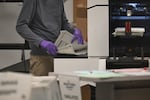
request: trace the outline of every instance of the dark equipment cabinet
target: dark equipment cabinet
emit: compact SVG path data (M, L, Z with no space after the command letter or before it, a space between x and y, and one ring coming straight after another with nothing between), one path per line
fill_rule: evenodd
M127 66L131 68L134 67L144 67L148 66L147 62L149 62L143 58L148 57L150 57L150 45L149 47L150 41L150 4L149 0L111 0L109 1L110 5L110 10L109 8L110 14L110 21L109 26L110 24L109 35L109 56L108 60L107 58L107 62L108 68L110 68L115 65L117 66L116 68L126 68ZM132 31L129 33L126 32L126 23L129 22L130 24L130 29L135 28L142 28L145 30L142 36L134 35L132 35ZM125 28L125 35L121 35L115 36L111 33L115 32L115 28ZM133 59L138 57L142 59L140 60L134 60L136 59ZM138 62L139 63L138 66L136 66ZM111 59L109 59L110 58L112 58L113 56L113 60ZM117 67L120 66L122 66L123 67ZM118 59L115 58L117 57Z

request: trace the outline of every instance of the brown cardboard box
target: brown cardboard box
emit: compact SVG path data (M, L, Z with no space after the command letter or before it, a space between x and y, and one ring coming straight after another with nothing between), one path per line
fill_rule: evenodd
M95 100L95 87L87 84L87 85L82 86L81 89L82 100Z

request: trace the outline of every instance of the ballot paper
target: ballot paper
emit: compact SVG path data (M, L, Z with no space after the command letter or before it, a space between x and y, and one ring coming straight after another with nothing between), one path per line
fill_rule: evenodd
M39 76L41 77L36 76L32 78L32 87L31 100L62 100L62 99L59 86L57 80L55 76Z
M0 74L0 100L30 100L31 89L32 87L31 81L32 77L31 75L18 73L10 72L3 72L1 73Z
M53 75L58 77L58 75L62 75L75 76L89 78L95 78L104 79L118 77L124 77L128 75L121 73L117 73L110 70L111 71L107 70L80 70L78 71L69 72L59 73L49 73L49 75L52 75L53 77Z
M59 75L59 78L60 88L62 96L62 100L81 100L81 95L80 82L79 77L75 76L67 75Z
M55 43L55 45L56 45L58 49L58 53L61 54L68 54L79 55L83 55L87 54L87 44L84 40L84 44L78 44L78 41L77 40L72 43L71 43L73 36L72 34L67 31L64 30L63 32L62 30Z

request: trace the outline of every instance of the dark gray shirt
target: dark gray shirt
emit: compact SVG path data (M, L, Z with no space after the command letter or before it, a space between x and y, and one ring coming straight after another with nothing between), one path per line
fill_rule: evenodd
M72 25L68 23L68 21L66 17L64 9L63 0L24 0L23 6L17 21L16 29L17 31L24 39L28 41L31 49L31 54L36 55L47 55L46 51L40 48L39 49L39 45L42 40L46 40L54 42L57 38L59 34L61 29L67 30L72 33L73 33L74 30Z

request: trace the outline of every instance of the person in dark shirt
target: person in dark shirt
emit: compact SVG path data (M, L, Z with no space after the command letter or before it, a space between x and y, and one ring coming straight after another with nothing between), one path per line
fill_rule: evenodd
M16 28L17 32L28 42L31 49L30 66L30 72L34 75L39 76L43 76L48 75L49 72L53 72L54 71L53 64L53 56L57 55L57 48L55 44L54 43L59 35L61 30L66 30L73 34L73 41L78 39L78 43L83 44L83 40L81 31L80 30L69 23L67 18L66 17L64 9L64 5L63 0L24 0L22 9L19 16L17 21Z

